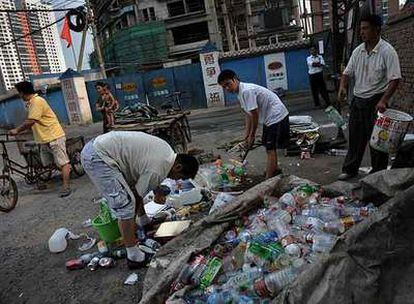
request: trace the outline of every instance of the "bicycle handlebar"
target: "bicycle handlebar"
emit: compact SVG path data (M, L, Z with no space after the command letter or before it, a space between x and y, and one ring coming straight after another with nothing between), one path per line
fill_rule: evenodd
M0 134L0 137L3 136L5 137L5 140L1 139L0 140L1 143L6 143L21 142L25 142L28 140L20 139L10 139L11 135L10 135L6 133L2 133L4 134Z

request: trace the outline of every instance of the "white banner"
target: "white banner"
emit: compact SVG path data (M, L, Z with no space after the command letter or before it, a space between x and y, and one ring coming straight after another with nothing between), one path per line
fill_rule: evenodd
M217 78L220 73L219 58L219 52L200 53L200 59L203 76L204 83L207 100L207 107L216 106L224 106L224 93L222 88L217 82Z
M278 53L274 54L269 54L264 56L264 62L266 75L266 79L267 89L274 90L278 88L283 88L284 90L288 90L287 75L286 65L285 58L285 53Z

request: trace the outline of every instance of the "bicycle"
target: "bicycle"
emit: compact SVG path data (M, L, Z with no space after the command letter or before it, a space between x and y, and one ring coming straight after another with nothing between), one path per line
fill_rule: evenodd
M22 176L27 184L38 184L41 182L45 182L50 180L54 171L58 171L57 167L54 163L47 165L43 164L40 157L40 146L39 144L19 139L10 139L8 134L1 134L5 139L0 139L0 145L2 148L1 155L3 163L2 173L0 176L0 211L5 212L9 212L15 208L18 200L18 191L16 182L12 177L13 173ZM85 172L81 164L80 155L82 149L84 145L84 138L81 136L74 138L69 138L66 143L68 154L73 173L78 176L82 176ZM24 144L24 150L19 153L25 158L26 164L23 164L11 159L7 147L9 143Z

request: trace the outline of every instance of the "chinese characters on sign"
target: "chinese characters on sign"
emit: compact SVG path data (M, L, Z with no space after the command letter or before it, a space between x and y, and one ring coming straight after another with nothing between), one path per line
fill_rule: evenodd
M204 83L207 102L208 106L224 106L224 95L223 90L217 82L217 78L220 72L219 61L218 63L219 52L211 52L209 53L200 54L200 59L203 76Z
M81 119L79 105L77 98L77 94L76 89L72 81L72 79L65 79L61 81L62 89L66 103L67 110L69 117L70 123L80 123Z
M266 74L266 82L267 88L271 90L275 90L279 88L283 88L284 90L288 90L288 86L286 74L286 70L285 53L277 53L275 54L269 54L264 56L264 62Z

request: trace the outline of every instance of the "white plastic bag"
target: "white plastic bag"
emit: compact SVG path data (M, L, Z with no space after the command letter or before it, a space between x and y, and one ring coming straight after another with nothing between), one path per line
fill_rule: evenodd
M67 239L79 239L80 236L78 235L73 234L72 232L65 228L58 228L53 234L50 238L48 242L50 252L55 253L63 252L66 249L67 245Z

